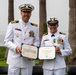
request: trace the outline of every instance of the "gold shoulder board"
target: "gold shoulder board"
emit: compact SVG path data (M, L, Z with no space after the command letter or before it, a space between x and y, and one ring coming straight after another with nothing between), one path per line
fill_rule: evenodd
M60 32L58 33L65 35L66 35L66 33Z
M15 21L11 21L11 25L12 24L20 22L17 20L13 20Z
M44 36L48 34L46 33L44 34L42 35Z
M33 23L31 23L31 25L35 26L39 26L37 24Z

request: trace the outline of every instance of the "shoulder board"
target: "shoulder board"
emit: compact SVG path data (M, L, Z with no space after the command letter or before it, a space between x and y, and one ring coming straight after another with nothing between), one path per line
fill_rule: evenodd
M65 35L67 33L59 32L59 34L61 34Z
M42 35L44 36L48 34L46 33L44 34Z
M20 22L17 20L13 20L15 21L11 21L11 25L12 24Z
M38 25L34 23L29 23L33 26L38 26Z

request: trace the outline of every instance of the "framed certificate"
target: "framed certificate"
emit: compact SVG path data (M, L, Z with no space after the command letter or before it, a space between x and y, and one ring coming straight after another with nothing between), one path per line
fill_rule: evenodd
M50 59L54 59L55 57L55 47L42 47L38 48L34 46L26 45L22 45L22 56L25 57L35 59L43 60Z
M37 54L38 50L37 47L28 45L22 45L22 56L24 57L33 58L31 59L36 59L37 58Z
M40 47L39 50L39 59L54 59L55 57L55 47L51 46L53 47Z

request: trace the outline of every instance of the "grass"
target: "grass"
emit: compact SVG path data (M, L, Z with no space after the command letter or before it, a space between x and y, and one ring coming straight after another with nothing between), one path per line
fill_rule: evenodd
M0 46L0 66L7 66L5 59L4 61L4 56L6 51L6 47L2 46Z
M0 61L0 66L7 66L6 61Z
M39 65L39 60L35 60L35 65Z
M5 51L6 51L6 47L0 46L0 61L4 59Z

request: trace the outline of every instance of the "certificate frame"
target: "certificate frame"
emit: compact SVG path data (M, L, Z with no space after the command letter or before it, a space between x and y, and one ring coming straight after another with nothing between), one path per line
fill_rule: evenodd
M38 50L37 47L28 45L23 44L25 45L22 45L22 56L25 57L35 59L37 59L37 55L38 55L37 52L38 54Z
M40 47L39 50L39 59L41 60L54 59L55 57L56 52L55 51L55 47L53 46L49 47Z
M40 48L33 46L23 44L22 47L22 53L21 54L23 57L35 59L42 60L54 59L55 58L55 54L56 52L55 51L55 47L54 46L48 47L38 47Z

